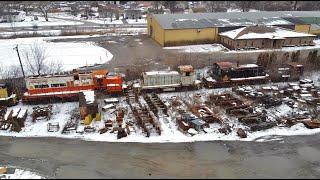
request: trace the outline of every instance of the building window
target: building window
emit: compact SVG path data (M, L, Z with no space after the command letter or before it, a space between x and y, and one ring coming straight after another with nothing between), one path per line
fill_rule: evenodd
M190 76L190 72L186 72L186 76Z
M252 40L251 46L253 47L253 42Z

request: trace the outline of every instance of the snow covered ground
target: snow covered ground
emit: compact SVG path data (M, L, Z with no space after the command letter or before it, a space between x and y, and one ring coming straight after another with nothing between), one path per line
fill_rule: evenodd
M220 44L203 44L201 45L192 45L182 46L166 47L162 48L164 49L173 50L177 50L181 52L199 53L216 52L221 51L225 51L229 50L222 45Z
M105 63L111 60L113 56L109 51L90 42L82 43L61 42L57 43L53 42L49 42L46 40L55 39L54 37L39 37L35 38L24 38L12 39L0 40L0 54L2 54L0 57L0 63L2 67L8 67L12 65L19 65L19 60L16 51L13 49L18 43L19 47L19 51L23 64L26 64L25 52L30 52L31 46L34 44L38 44L42 46L46 49L47 59L45 60L49 62L53 61L62 63L63 69L67 70L71 70L80 66L88 65L92 65L96 63ZM59 38L65 38L63 37L56 37Z
M65 20L50 18L49 16L48 20L50 21L46 21L44 17L38 16L38 20L34 20L32 16L26 16L25 21L20 22L4 23L0 23L0 27L5 28L24 27L32 27L39 26L37 27L44 26L53 26L72 25L78 25L83 24L82 22L78 22Z
M112 22L110 18L100 18L98 19L96 18L94 19L83 20L86 21L91 22L99 24L123 24L123 23L121 19L117 20L114 18L113 17Z
M228 7L227 12L244 12L240 9L229 8ZM249 12L257 12L260 10L253 9L249 9Z
M127 24L146 24L147 22L148 21L144 18L140 19L137 19L137 21L134 19L127 19L125 20L129 23Z
M0 32L0 37L5 38L9 38L15 36L30 36L35 35L52 36L59 36L61 34L61 30L40 30L36 31L24 31L8 32Z
M43 179L45 178L41 176L36 174L36 173L26 170L20 169L15 169L15 172L12 174L4 174L4 179ZM1 177L0 179L2 179Z

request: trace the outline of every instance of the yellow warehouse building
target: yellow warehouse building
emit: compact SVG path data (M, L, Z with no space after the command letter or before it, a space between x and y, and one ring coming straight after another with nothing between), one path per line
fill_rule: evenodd
M149 14L147 17L147 23L148 35L163 47L171 46L211 43L220 43L219 33L236 29L241 27L259 25L276 26L293 30L299 32L308 33L312 33L311 25L310 23L306 23L298 19L300 17L320 17L320 11L283 11L271 12L262 11L258 12L239 12L217 13L202 13L180 14ZM313 32L317 32L319 30L313 30Z

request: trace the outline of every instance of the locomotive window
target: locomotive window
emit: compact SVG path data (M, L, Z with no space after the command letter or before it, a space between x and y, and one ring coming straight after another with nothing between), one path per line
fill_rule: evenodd
M39 84L41 85L36 85L33 87L38 88L47 88L50 87L46 84L41 84L43 85Z
M51 84L51 87L59 87L59 84Z
M61 83L59 84L51 84L51 87L62 87L67 85L65 83Z

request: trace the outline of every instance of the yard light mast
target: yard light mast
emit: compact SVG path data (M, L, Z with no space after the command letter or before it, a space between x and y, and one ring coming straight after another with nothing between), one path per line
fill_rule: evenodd
M25 77L25 75L23 67L20 56L18 49L18 45L15 45L17 46L12 49L14 49L18 52L17 53L19 60L22 72L24 79Z

